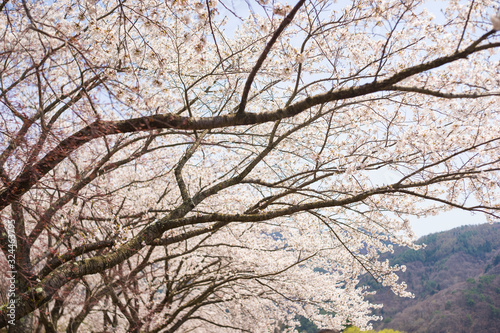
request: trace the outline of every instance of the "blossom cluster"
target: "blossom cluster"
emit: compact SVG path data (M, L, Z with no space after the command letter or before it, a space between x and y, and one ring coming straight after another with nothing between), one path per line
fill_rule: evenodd
M21 256L18 264L26 298L32 290L42 290L51 299L33 313L35 324L48 331L49 326L68 331L182 331L202 332L294 330L299 314L321 327L342 328L349 324L369 328L373 309L380 307L365 300L370 291L358 284L362 275L367 273L402 297L413 296L397 273L407 268L379 259L398 246L420 249L410 223L411 218L431 216L455 207L486 214L492 221L499 218L500 85L498 79L498 47L500 22L489 1L477 0L466 10L462 1L450 1L443 9L444 24L419 2L392 0L353 0L347 7L325 0L307 0L271 47L270 40L293 8L287 4L262 0L242 2L236 12L229 1L174 0L170 1L65 0L61 1L10 2L1 9L9 15L0 15L0 86L0 203L7 202L0 214L1 221L15 220ZM245 90L249 88L244 112L238 112Z

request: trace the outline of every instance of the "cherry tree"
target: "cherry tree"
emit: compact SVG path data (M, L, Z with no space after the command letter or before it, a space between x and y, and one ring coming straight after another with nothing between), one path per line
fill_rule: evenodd
M23 328L39 332L177 332L293 331L299 314L321 327L339 329L349 324L368 328L374 306L364 299L369 291L358 285L360 275L368 273L401 296L411 296L395 272L406 269L377 258L397 245L418 248L408 219L436 214L453 208L483 213L493 222L499 215L500 74L498 60L500 15L489 1L448 1L436 18L422 1L378 0L325 1L306 0L290 3L260 0L242 2L207 0L119 0L1 1L0 70L0 239L2 272L0 326L15 332Z

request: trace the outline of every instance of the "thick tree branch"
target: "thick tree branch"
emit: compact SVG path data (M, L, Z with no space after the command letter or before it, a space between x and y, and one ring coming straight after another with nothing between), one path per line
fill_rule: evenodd
M259 124L294 116L314 106L334 101L353 98L385 90L393 90L395 84L410 77L466 57L476 52L500 46L500 43L492 43L480 46L478 45L494 32L489 32L462 51L419 65L405 69L384 80L365 84L360 86L332 91L310 97L284 108L272 112L235 114L203 118L178 116L173 114L158 115L118 121L96 121L60 142L58 146L32 166L27 166L20 174L16 180L11 181L0 195L0 210L19 198L28 191L45 175L78 148L94 139L120 133L131 133L156 129L174 128L184 130L205 130L224 127ZM254 214L220 214L216 213L198 216L184 217L192 208L191 203L184 202L174 211L161 220L146 227L131 240L111 253L73 262L71 256L53 263L57 268L48 267L44 272L48 273L41 282L24 294L20 295L16 315L22 317L49 301L56 292L69 281L88 275L102 272L121 263L139 252L148 244L152 244L167 230L198 223L216 222L221 223L238 222L258 222L310 210L331 207L345 206L360 202L372 196L408 191L410 188L423 187L436 183L460 179L470 176L471 172L463 172L420 182L406 182L377 188L337 200L324 200L305 203L271 211L258 212ZM217 193L219 187L214 187L208 192L200 192L197 200L201 201L205 195ZM0 320L0 327L6 324L4 316ZM242 179L246 175L244 170L238 177Z
M42 268L37 276L40 279L44 277L61 265L82 255L87 253L105 248L111 247L115 244L115 240L106 240L78 247L62 255L60 255L52 259Z
M5 6L9 1L10 0L3 0L1 4L0 5L0 11L2 11Z
M245 111L248 95L255 77L258 71L264 62L272 47L286 27L291 23L295 15L300 8L305 2L305 0L300 0L294 7L291 11L283 20L277 30L276 30L264 49L257 61L255 65L250 73L244 86L239 107L237 114L241 116Z
M391 86L409 77L460 59L478 51L500 46L500 43L494 43L481 46L477 46L480 42L488 37L494 31L490 31L465 49L450 56L442 57L430 62L405 69L389 78L381 81L325 93L310 97L289 106L284 109L279 109L273 112L257 113L245 113L244 116L234 114L221 116L200 118L196 117L186 117L170 114L151 116L119 121L97 121L64 140L57 147L34 166L23 172L6 191L0 194L0 210L9 204L11 200L17 198L26 192L33 184L67 156L71 151L96 138L112 134L136 132L164 128L172 128L188 130L195 130L219 128L231 126L251 125L274 121L294 116L314 106L337 100L352 98L384 90L392 90Z
M17 309L20 317L25 315L49 301L56 292L69 281L73 280L86 275L99 273L116 265L136 254L147 244L151 244L167 230L193 224L216 222L220 225L233 222L256 222L268 220L283 216L287 216L301 212L323 208L344 206L363 201L371 196L394 193L406 193L414 195L414 192L409 193L407 189L423 187L441 182L462 179L468 174L457 173L444 177L438 177L425 181L402 184L398 183L369 190L343 199L315 201L272 211L268 211L255 214L225 214L215 213L184 218L175 218L175 214L171 214L144 229L134 238L112 253L74 262L68 262L53 271L34 287L23 297L19 297L19 305ZM0 318L0 327L6 324L5 318ZM176 214L180 214L183 210L179 210Z
M34 184L63 160L71 153L86 143L97 138L120 133L129 133L159 129L172 128L186 130L199 130L248 125L253 125L292 117L314 106L338 100L353 98L385 90L390 90L393 85L412 76L441 66L466 57L476 52L493 48L499 47L500 43L495 43L479 46L477 45L495 31L490 31L462 51L449 56L444 56L432 61L405 69L384 80L344 89L328 92L310 97L282 109L270 112L256 113L247 113L243 115L233 114L211 117L184 117L172 114L157 115L117 121L106 121L98 120L62 141L59 145L33 166L27 166L18 177L0 195L0 210L19 198L31 188Z
M424 88L399 86L395 85L387 89L388 90L408 92L412 92L420 94L433 96L436 97L450 99L461 99L468 98L472 99L488 97L495 96L500 96L500 92L484 93L464 93L460 94L450 93L445 93L438 91Z

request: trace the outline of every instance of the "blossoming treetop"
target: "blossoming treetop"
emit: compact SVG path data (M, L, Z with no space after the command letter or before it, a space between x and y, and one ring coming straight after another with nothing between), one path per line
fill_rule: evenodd
M1 2L0 99L0 238L2 271L16 271L16 297L6 295L7 285L2 286L1 326L43 328L46 332L104 330L129 332L222 331L265 332L288 322L291 331L297 313L324 327L341 328L348 323L367 328L373 306L363 298L367 291L357 286L359 276L367 272L402 296L410 296L394 272L405 268L377 260L380 253L391 251L394 244L415 247L409 217L436 214L452 207L485 214L492 220L498 217L499 149L500 132L498 75L499 19L489 1L450 2L437 21L420 1L352 1L344 5L321 0L302 0L290 5L260 0L254 2L178 1L6 1ZM16 303L14 319L9 316L8 302Z

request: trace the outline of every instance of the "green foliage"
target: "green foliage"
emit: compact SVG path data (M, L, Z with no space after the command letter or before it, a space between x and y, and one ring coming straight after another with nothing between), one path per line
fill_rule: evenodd
M464 291L465 297L465 302L467 306L471 307L475 305L478 298L479 298L480 292L478 288L474 287L470 289ZM475 284L475 279L473 283Z
M478 278L478 282L476 284L476 280L472 278L466 279L470 289L464 291L466 306L473 307L478 301L484 302L488 302L491 306L492 301L491 297L486 293L488 293L487 288L492 282L496 277L496 275L483 275ZM495 309L492 309L492 314L496 315Z
M492 251L493 247L490 241L478 239L478 233L475 229L463 232L457 236L457 245L459 246L458 250L477 257L484 257L484 254Z
M493 306L495 305L490 304L491 316L494 319L499 319L500 317L500 308Z
M499 264L500 264L500 254L499 254L497 255L496 255L493 261L493 265L495 265L495 266Z
M423 237L419 243L424 243L428 246L424 250L414 251L416 250L407 249L396 254L392 259L395 264L406 264L412 262L435 263L445 258L454 253L461 252L477 257L484 258L485 254L491 252L497 243L492 244L492 240L484 239L484 235L474 229L471 230L465 226L456 230L455 235L439 233L433 234ZM493 261L493 265L500 264L500 255L497 255Z
M427 280L429 281L425 281L423 288L424 288L423 293L432 295L441 290L440 284L433 280Z
M492 251L494 246L492 245L491 241L482 237L483 235L476 230L470 230L466 228L459 228L455 237L450 237L450 235L444 235L441 233L432 234L422 238L422 242L428 246L423 250L415 251L416 250L407 249L395 255L392 260L396 264L406 264L412 262L435 263L454 253L461 252L477 257L483 258L485 254ZM500 263L500 255L496 256L493 262L494 266Z
M496 275L484 275L479 277L479 283L483 285L490 285L493 280L495 279Z
M417 251L411 249L407 249L404 251L398 255L397 254L393 260L394 264L406 264L412 262L419 262L417 261L425 262L426 258L426 253L422 250Z
M430 245L435 245L437 243L438 237L438 233L433 233L435 234L431 234L425 237L424 236L423 242L429 246Z

